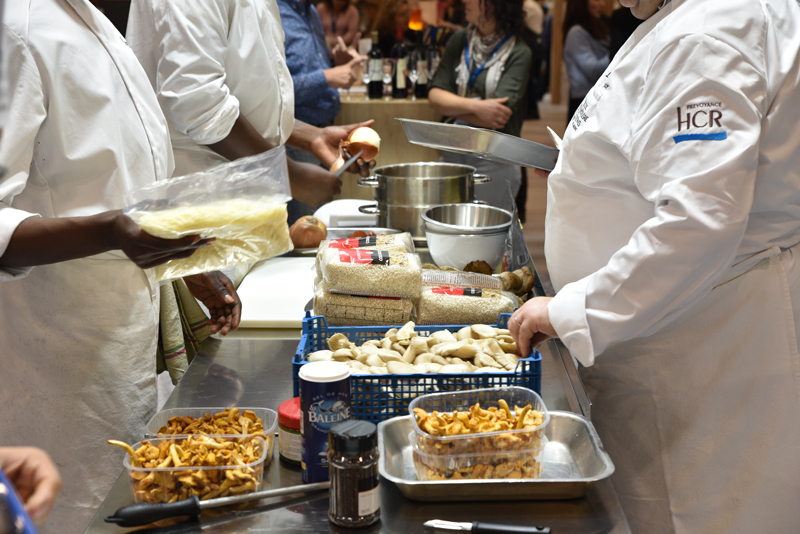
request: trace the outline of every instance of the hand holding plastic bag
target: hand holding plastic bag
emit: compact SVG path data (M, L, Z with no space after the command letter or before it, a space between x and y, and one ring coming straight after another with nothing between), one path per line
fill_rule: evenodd
M155 279L159 281L218 270L238 264L255 262L285 253L292 249L287 223L286 202L291 198L284 147L280 147L264 153L215 167L209 170L162 182L129 193L124 212L144 230L157 237L174 239L190 235L200 235L205 239L214 238L213 242L199 249L188 258L172 260L155 268Z

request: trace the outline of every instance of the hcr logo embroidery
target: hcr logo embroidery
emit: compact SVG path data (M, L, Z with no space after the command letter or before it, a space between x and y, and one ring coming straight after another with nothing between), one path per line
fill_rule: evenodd
M681 107L677 107L678 132L692 128L717 127L721 127L722 111L718 109L712 109L709 111L702 109L692 112L689 109L700 107L718 108L722 106L721 102L704 102L706 103L691 104L686 106L687 110L683 116Z

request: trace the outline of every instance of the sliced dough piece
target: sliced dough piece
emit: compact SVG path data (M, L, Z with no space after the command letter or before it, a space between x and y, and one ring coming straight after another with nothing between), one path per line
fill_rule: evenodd
M333 351L327 350L322 350L314 352L308 355L306 359L308 362L333 361Z

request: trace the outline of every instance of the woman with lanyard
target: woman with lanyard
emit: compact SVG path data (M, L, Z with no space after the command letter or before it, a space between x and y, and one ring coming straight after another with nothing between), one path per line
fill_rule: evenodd
M652 534L798 532L800 517L800 358L797 341L800 330L800 143L800 7L796 0L673 0L658 8L662 0L621 0L643 22L623 46L581 104L566 131L557 164L549 177L545 253L556 296L533 298L512 316L509 327L523 354L547 337L558 336L582 365L581 374L593 405L592 421L617 467L612 480L633 532Z
M455 33L448 42L439 67L430 84L429 97L431 107L443 115L454 119L456 123L493 129L520 137L524 115L524 100L532 54L530 49L517 35L524 23L523 0L467 0L465 4L468 27ZM443 152L440 161L470 165L477 168L478 172L492 177L492 183L476 189L476 197L494 206L509 210L513 208L514 199L510 196L507 183L516 197L521 182L521 169L517 166L491 162L473 156Z

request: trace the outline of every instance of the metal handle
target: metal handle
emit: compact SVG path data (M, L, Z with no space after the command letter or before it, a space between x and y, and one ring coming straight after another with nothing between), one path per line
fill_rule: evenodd
M473 174L473 180L475 184L483 184L488 183L492 181L492 177L488 176L489 175L477 174Z
M366 187L379 187L380 184L377 178L372 176L365 178L360 178L357 182L359 186Z
M369 205L363 205L358 208L359 212L366 214L373 215L380 215L380 211L376 203Z

